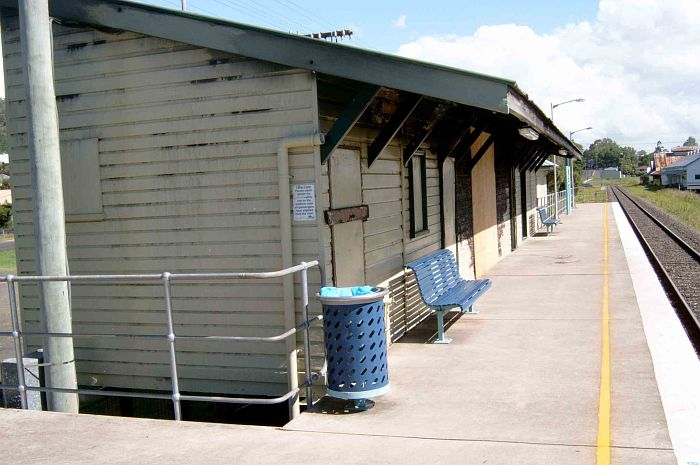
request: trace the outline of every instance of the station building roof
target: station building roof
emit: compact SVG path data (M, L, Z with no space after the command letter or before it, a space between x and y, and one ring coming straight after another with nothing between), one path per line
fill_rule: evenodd
M515 118L521 125L530 127L549 141L563 155L581 158L581 152L528 97L514 81L469 71L367 50L215 18L121 0L49 0L50 15L63 20L74 21L102 28L126 30L254 58L337 77L413 93L460 104ZM0 0L0 7L18 9L17 0Z

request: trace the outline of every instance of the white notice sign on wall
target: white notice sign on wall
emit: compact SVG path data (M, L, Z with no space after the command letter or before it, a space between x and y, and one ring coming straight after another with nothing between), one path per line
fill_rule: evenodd
M293 217L294 221L316 221L315 187L314 184L293 184Z

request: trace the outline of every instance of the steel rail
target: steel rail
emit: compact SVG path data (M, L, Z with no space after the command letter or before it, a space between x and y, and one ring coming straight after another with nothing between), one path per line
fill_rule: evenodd
M662 222L653 215L644 207L631 196L622 189L620 188L615 188L615 191L619 191L621 193L646 215L666 233L694 258L700 262L700 252L696 250L682 238Z
M657 268L661 271L666 282L670 287L673 292L676 299L681 305L686 315L689 316L694 323L698 335L700 335L700 319L695 314L679 289L674 282L668 271L663 265L659 257L654 251L651 245L643 235L639 226L632 218L628 211L622 203L618 202L623 212L633 228L636 235L649 255L653 260ZM661 230L667 233L672 239L680 241L690 247L690 250L695 251L688 244L655 218L635 201L631 199L629 195L618 188L609 185L614 196L617 198L617 193L620 192L644 213L653 220L655 224L659 225ZM698 254L694 257L698 260Z

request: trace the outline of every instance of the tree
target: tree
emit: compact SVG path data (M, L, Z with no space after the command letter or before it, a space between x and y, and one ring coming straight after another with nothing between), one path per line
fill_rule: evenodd
M686 147L697 146L698 144L695 138L691 136L689 136L687 140L683 143L683 146Z
M652 160L653 160L653 154L648 154L645 150L641 150L637 152L638 162L638 166L648 166L650 165Z
M638 163L637 153L634 148L628 146L622 147L613 140L609 138L597 139L584 153L584 165L590 168L601 168L616 167L626 174L635 174L637 169Z
M12 212L12 206L8 204L2 204L0 207L0 228L11 228Z
M0 153L7 153L7 130L5 112L5 100L2 98L0 98Z

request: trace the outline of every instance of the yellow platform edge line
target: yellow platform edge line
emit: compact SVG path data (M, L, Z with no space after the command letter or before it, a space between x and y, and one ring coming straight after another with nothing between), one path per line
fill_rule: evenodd
M602 300L601 325L602 336L601 343L601 367L599 401L599 414L597 448L597 465L610 465L610 427L611 393L610 345L609 314L609 265L608 260L609 256L608 203L604 207L603 267L603 296Z

